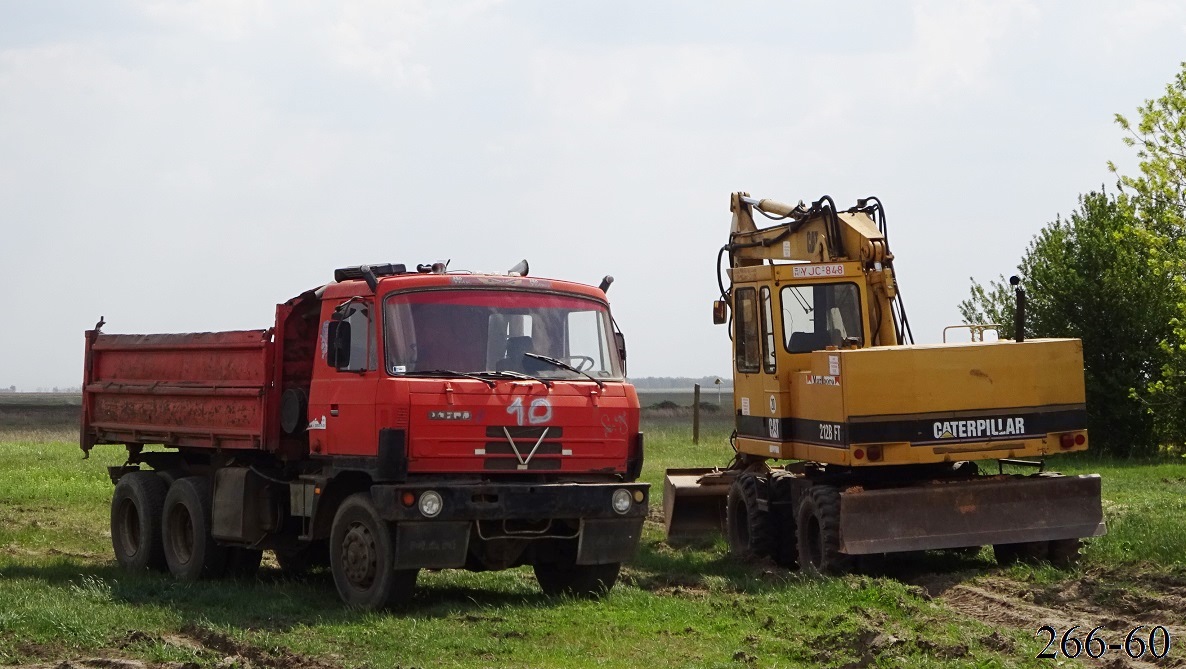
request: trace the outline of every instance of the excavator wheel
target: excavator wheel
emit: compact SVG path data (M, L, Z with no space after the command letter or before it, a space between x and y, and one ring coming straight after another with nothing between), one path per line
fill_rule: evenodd
M825 485L813 485L804 496L797 514L798 559L801 570L809 574L820 575L842 574L853 570L856 562L852 556L841 553L839 548L840 493L836 487Z
M1051 542L1043 541L1006 544L993 544L994 555L999 565L1004 566L1019 563L1037 563L1050 558L1049 550Z
M743 473L736 478L730 487L727 500L727 535L730 554L737 558L745 560L769 557L774 553L775 539L773 523L770 512L759 508L759 499L761 490L767 481L753 473Z
M798 568L798 551L795 510L792 504L793 497L792 482L793 477L786 472L774 471L769 475L770 510L769 516L773 531L773 537L771 558L780 566L789 569Z
M1049 541L1048 552L1048 556L1049 560L1053 566L1064 569L1073 567L1078 564L1080 557L1080 551L1082 544L1081 540L1077 538L1057 540Z

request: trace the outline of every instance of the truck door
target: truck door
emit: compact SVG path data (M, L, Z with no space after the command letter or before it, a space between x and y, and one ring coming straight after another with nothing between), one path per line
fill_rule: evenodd
M310 448L315 452L336 455L375 455L377 451L377 436L375 420L376 394L379 376L376 320L374 306L366 301L354 299L346 302L323 315L319 339L322 366L314 376L311 386L309 408Z

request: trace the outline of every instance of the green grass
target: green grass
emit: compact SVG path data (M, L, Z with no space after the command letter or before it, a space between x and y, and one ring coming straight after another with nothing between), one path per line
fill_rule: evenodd
M242 655L258 666L435 667L538 666L575 667L593 666L796 667L802 666L1045 667L1049 662L1033 659L1040 647L1031 630L994 629L946 609L915 586L894 578L857 575L815 580L767 564L745 565L727 558L722 542L700 549L674 549L662 542L662 526L648 521L639 557L624 569L620 583L604 601L554 600L541 596L529 569L477 574L458 571L423 572L414 602L390 614L364 614L343 609L326 578L290 582L268 561L258 578L247 582L177 583L165 576L119 572L110 555L107 508L112 488L104 467L122 462L118 447L99 447L84 461L71 434L64 432L0 434L0 665L100 655L216 666L227 655ZM1100 472L1104 477L1111 534L1090 544L1086 569L1136 567L1172 573L1182 567L1185 515L1180 513L1186 463L1134 464L1067 459L1058 464L1064 470ZM692 444L688 422L656 419L647 422L645 479L660 489L665 467L725 465L733 453L727 444L731 427L723 421L705 422L699 444ZM925 566L975 574L995 570L984 555L974 559L929 559ZM1016 579L1055 584L1077 575L1045 568L1016 567L1005 574Z

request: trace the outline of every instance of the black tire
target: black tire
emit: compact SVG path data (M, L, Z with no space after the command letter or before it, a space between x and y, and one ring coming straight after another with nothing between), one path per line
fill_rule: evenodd
M843 574L852 571L855 565L853 556L840 553L839 545L840 492L836 487L824 485L812 485L804 496L797 514L798 558L800 569L808 574L821 575Z
M277 562L286 577L296 579L305 578L316 571L328 571L330 566L329 547L327 541L321 540L303 544L298 547L285 549L278 549L274 551Z
M263 551L244 547L232 547L228 549L225 576L237 579L254 579L258 573L262 559Z
M730 487L726 505L727 535L730 554L739 559L746 560L769 557L774 553L775 539L772 520L769 512L759 509L759 497L766 497L761 494L766 481L753 473L743 473L734 480Z
M1053 540L1049 542L1048 549L1048 558L1053 566L1064 569L1075 567L1080 561L1082 543L1080 539L1076 538L1062 540Z
M331 569L336 587L343 602L353 608L365 610L381 610L411 599L418 573L417 569L395 570L394 565L394 545L393 528L379 517L368 493L356 493L345 499L336 512L329 541Z
M795 516L795 510L792 505L793 495L793 476L783 472L776 471L771 473L769 480L770 506L769 521L773 536L771 559L780 566L789 569L798 568L797 522Z
M1006 566L1017 563L1036 563L1049 559L1049 550L1050 542L1039 541L1037 542L1030 542L1006 544L997 544L993 545L994 556L999 565Z
M148 570L164 572L167 567L161 536L161 519L168 487L164 479L155 473L146 471L135 471L123 475L116 484L112 499L110 524L113 549L117 562L123 569L133 572Z
M549 596L569 596L581 598L598 598L604 596L614 587L621 567L619 562L594 565L579 565L562 562L540 562L533 565L534 573L542 591Z
M193 581L205 578L218 578L226 572L228 553L227 549L216 544L210 532L212 500L210 481L202 477L190 476L173 481L165 498L162 522L162 537L165 557L170 571L178 580Z

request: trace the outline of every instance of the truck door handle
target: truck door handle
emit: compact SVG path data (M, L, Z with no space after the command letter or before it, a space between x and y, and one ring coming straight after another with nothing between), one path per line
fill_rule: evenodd
M330 404L330 416L339 416L339 409L337 404Z

